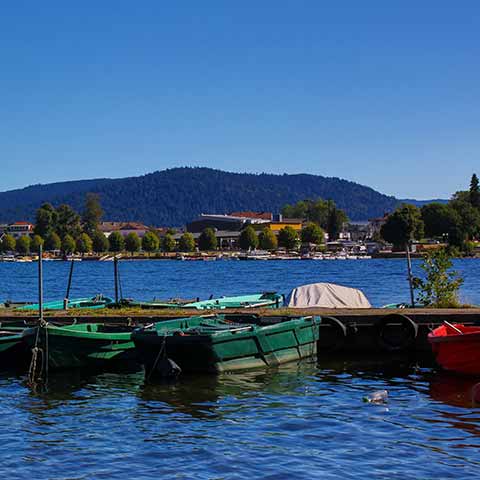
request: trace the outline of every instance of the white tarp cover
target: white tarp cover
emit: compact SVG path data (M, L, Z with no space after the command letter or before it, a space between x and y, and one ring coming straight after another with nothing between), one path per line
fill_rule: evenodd
M326 308L371 308L371 304L361 290L329 283L316 283L298 287L292 290L287 299L287 306L293 308L325 307Z

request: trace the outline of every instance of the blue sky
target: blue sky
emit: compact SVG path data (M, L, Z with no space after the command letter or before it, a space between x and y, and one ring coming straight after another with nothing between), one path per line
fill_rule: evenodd
M234 171L302 172L347 178L399 197L444 198L467 185L472 172L480 173L480 1L355 1L329 2L317 0L208 1L126 1L38 2L21 0L0 5L0 190L71 179L136 175L175 166L198 165Z

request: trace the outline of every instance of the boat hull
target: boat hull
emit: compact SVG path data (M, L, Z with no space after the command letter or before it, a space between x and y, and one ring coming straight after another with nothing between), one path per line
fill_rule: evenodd
M466 375L480 375L480 327L466 326L459 324L454 324L453 328L447 325L444 325L435 329L428 335L428 339L432 347L433 352L439 365L445 370ZM462 332L461 334L457 330Z
M20 367L26 364L28 360L28 348L22 340L22 334L23 328L2 328L0 332L0 369L7 369Z
M23 339L31 348L35 344L38 328L40 328L39 337L39 343L46 353L48 345L48 364L50 369L63 369L87 367L104 368L114 364L135 362L136 354L133 341L131 339L131 331L124 332L120 331L114 332L101 331L102 324L84 324L62 327L48 325L44 327L37 327L26 329L23 334Z
M254 325L246 326L235 331L212 335L179 335L161 336L157 331L137 331L133 333L132 337L138 352L139 359L144 364L147 375L155 371L155 365L163 354L175 362L185 373L217 373L253 369L274 366L302 359L316 354L318 335L318 322L310 318L301 318L287 321L265 327Z

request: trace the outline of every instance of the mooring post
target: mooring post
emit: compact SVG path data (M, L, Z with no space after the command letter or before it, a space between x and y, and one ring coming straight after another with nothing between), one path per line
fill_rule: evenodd
M64 308L65 310L68 308L70 289L71 291L71 286L73 274L74 265L74 261L72 259L71 263L70 268L68 281L65 299L64 300Z
M39 299L38 297L39 311L39 319L42 320L43 318L43 248L40 243L38 251L38 293Z
M114 275L115 295L115 303L118 307L118 263L118 259L115 255L114 260Z
M407 242L406 247L407 264L408 274L408 278L410 291L411 307L415 307L414 289L413 282L412 267L411 263L410 248L410 242Z

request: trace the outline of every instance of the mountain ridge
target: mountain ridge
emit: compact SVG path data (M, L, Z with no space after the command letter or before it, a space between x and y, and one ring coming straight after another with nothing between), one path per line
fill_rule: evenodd
M334 200L340 208L344 209L351 220L366 220L392 210L403 200L379 192L370 187L341 178L307 174L237 173L202 167L177 167L141 175L121 178L104 178L68 181L33 185L0 193L0 222L11 222L17 220L34 220L36 209L45 201L57 206L64 202L81 211L86 193L91 192L100 194L105 219L122 221L135 220L151 225L164 225L181 226L201 213L226 213L237 210L279 211L283 205L308 198L321 198ZM408 200L420 204L429 202Z

